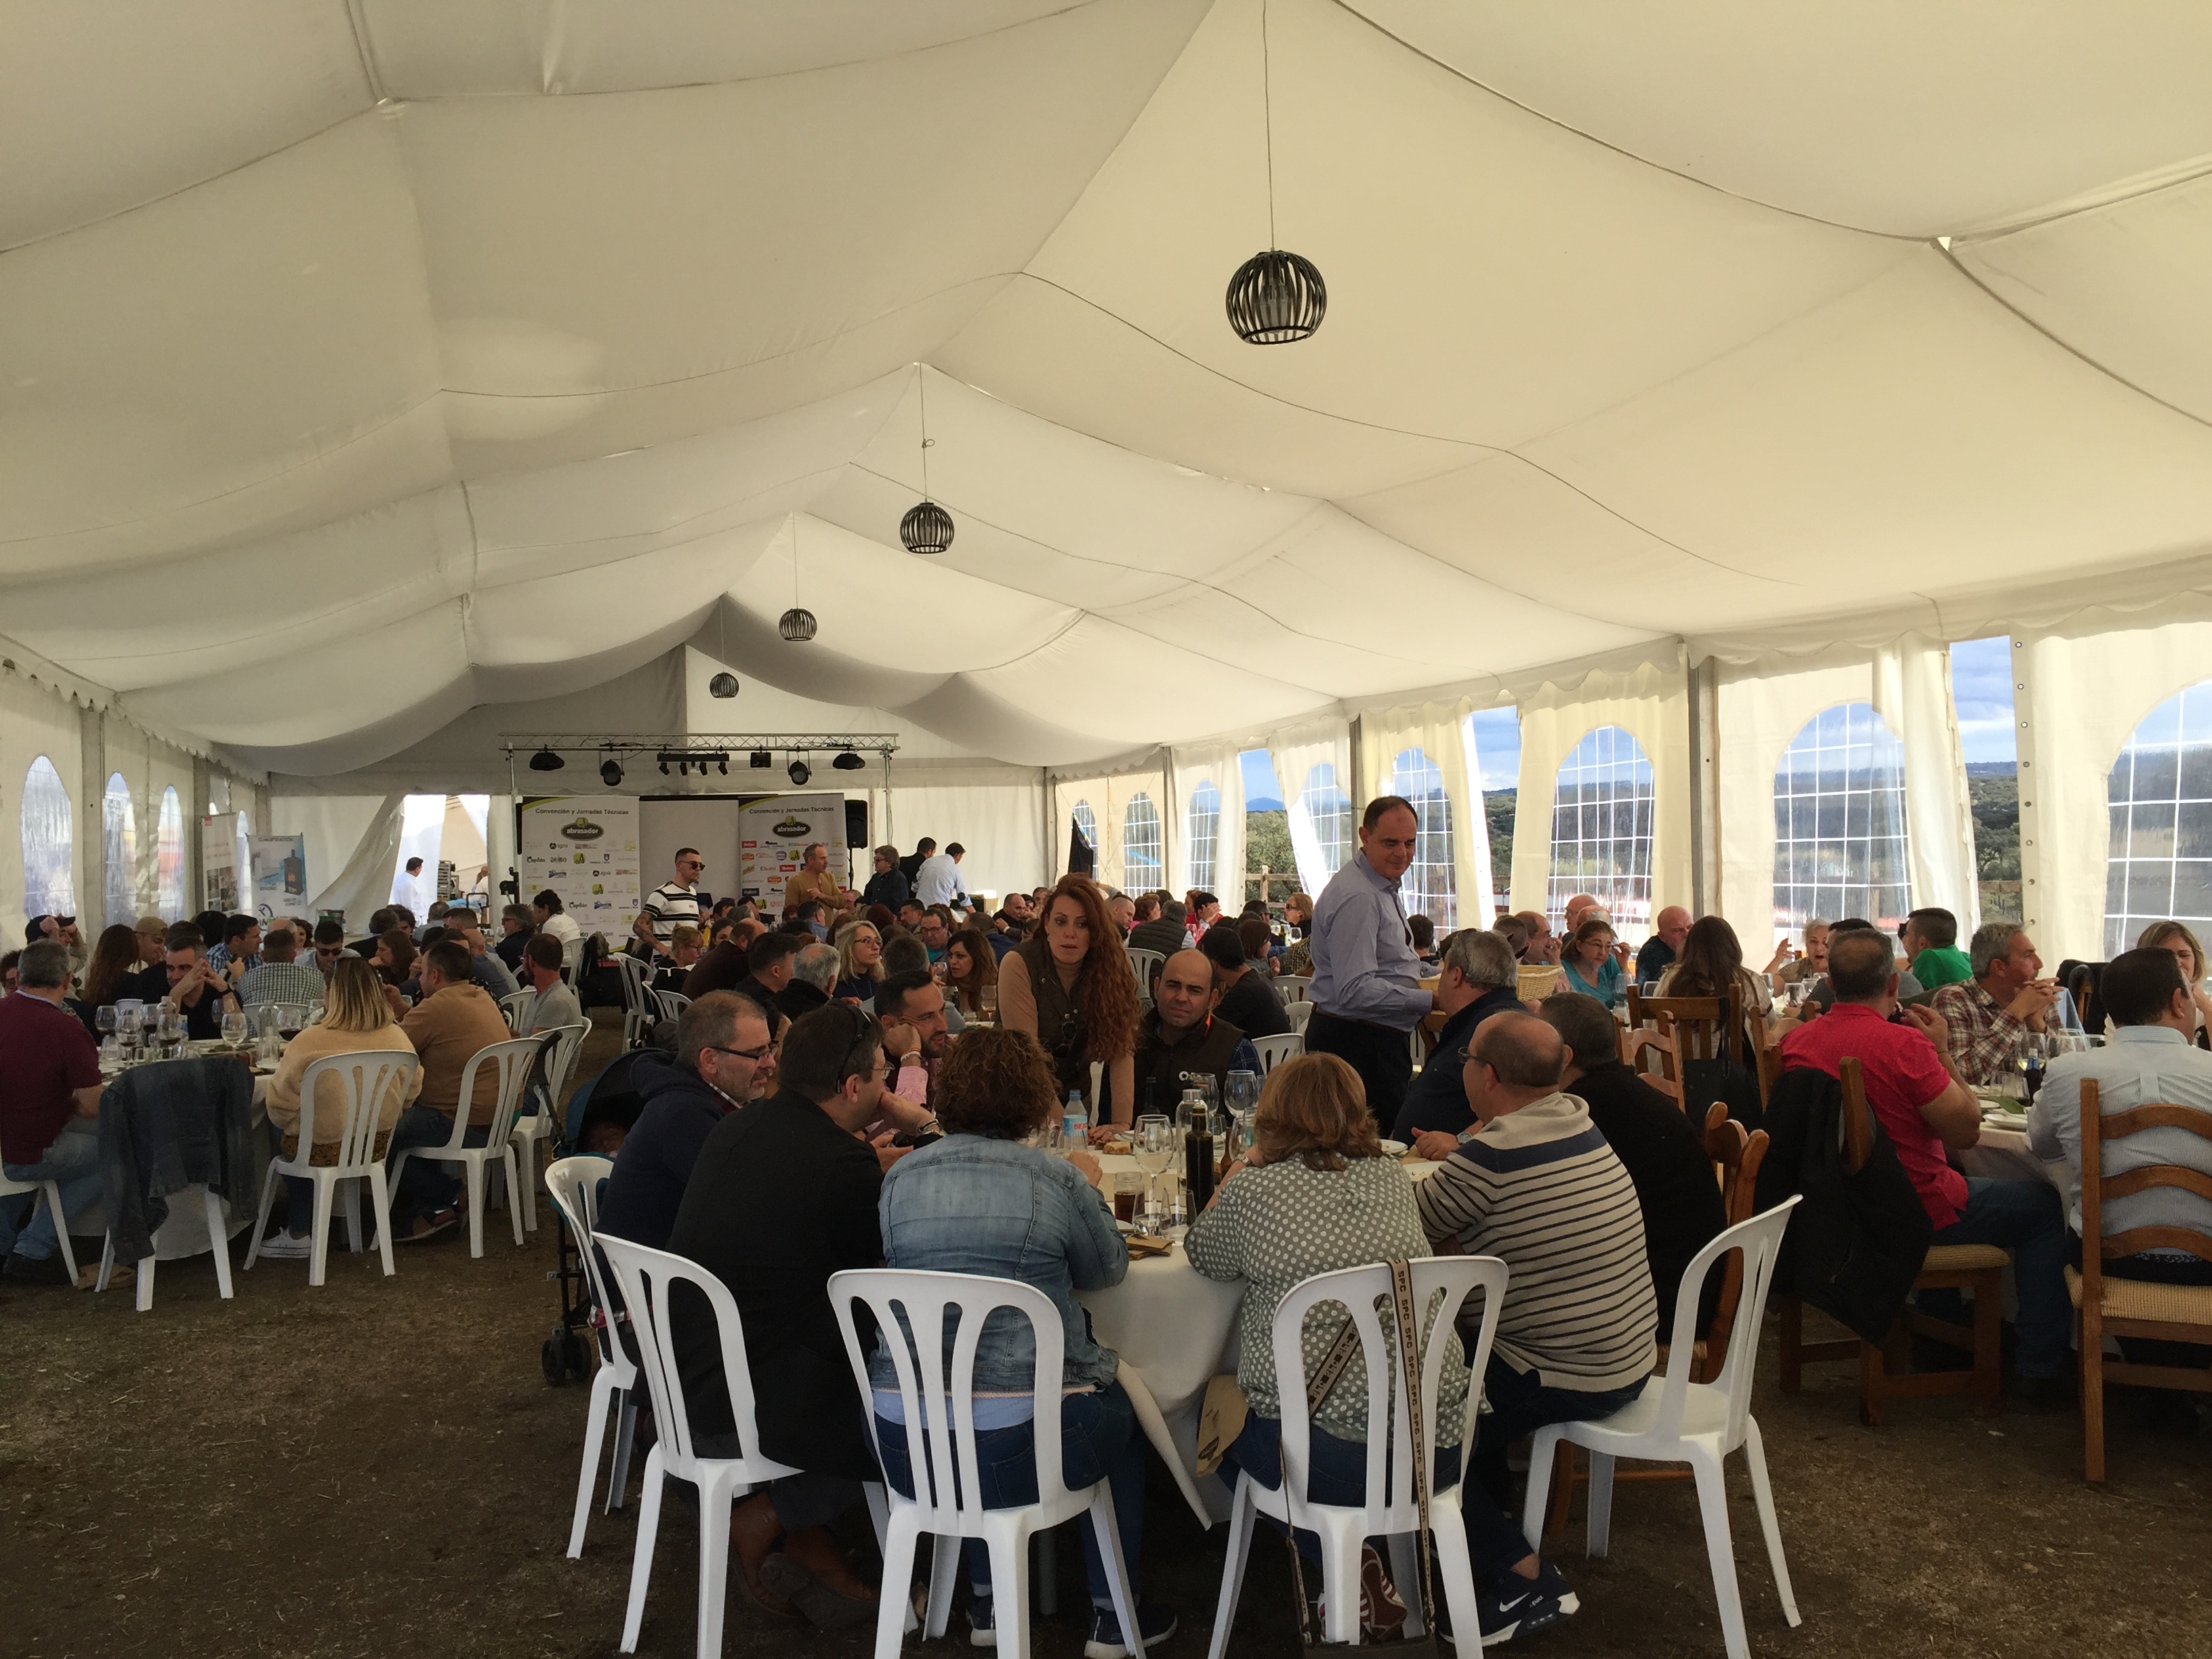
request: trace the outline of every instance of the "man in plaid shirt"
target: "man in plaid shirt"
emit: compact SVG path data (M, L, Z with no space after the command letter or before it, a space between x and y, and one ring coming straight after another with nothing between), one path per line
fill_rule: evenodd
M2058 994L2057 981L2040 977L2042 964L2030 938L2014 923L1997 921L1984 924L1973 934L1969 952L1973 978L1941 987L1930 1005L1949 1028L1951 1053L1959 1071L1971 1086L1993 1086L2012 1075L2030 1034L2041 1032Z

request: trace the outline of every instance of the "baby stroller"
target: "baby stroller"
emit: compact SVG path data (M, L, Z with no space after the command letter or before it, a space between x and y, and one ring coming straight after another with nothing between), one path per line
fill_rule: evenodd
M597 1075L577 1085L571 1095L554 1149L555 1158L595 1152L606 1156L635 1123L644 1104L629 1079L635 1054L623 1054ZM553 1276L559 1289L560 1318L543 1346L540 1363L547 1382L554 1387L589 1376L591 1369L585 1336L596 1317L587 1277L577 1242L556 1211L556 1269Z

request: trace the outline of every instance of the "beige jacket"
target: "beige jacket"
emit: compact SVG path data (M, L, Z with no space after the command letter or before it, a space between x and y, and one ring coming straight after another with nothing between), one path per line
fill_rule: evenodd
M473 984L443 986L410 1011L401 1028L422 1059L420 1100L450 1116L457 1108L462 1074L469 1060L480 1050L513 1036L495 1003L480 986ZM489 1125L498 1101L499 1072L489 1065L479 1072L469 1118L471 1125Z
M337 1031L318 1024L303 1030L288 1043L268 1088L265 1103L268 1115L289 1142L295 1141L301 1109L301 1088L307 1069L315 1060L344 1054L384 1051L413 1052L412 1045L397 1024L388 1024L377 1031ZM337 1079L325 1075L319 1087L313 1127L316 1143L337 1143L343 1129L344 1087ZM422 1075L419 1067L404 1083L393 1079L379 1106L379 1131L389 1132L404 1106L419 1094Z

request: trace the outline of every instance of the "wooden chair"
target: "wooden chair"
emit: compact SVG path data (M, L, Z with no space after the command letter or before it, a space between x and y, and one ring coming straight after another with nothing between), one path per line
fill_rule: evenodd
M1744 999L1741 986L1731 986L1728 999L1714 997L1645 997L1632 988L1626 992L1629 1027L1640 1028L1649 1022L1666 1021L1674 1036L1680 1058L1685 1060L1709 1060L1724 1057L1722 1034L1731 1020L1739 1030L1744 1025Z
M1984 1413L2000 1409L2002 1275L2010 1259L2000 1247L1972 1244L1929 1247L1912 1289L1971 1289L1975 1300L1972 1327L1937 1320L1907 1305L1879 1345L1854 1337L1814 1343L1802 1340L1802 1304L1795 1296L1779 1298L1779 1382L1784 1393L1800 1392L1802 1364L1856 1358L1861 1366L1859 1419L1869 1426L1879 1425L1885 1399L1969 1393ZM1863 1168L1871 1148L1872 1117L1866 1100L1861 1062L1846 1057L1838 1067L1843 1091L1845 1168L1854 1173ZM1924 1335L1973 1354L1971 1370L1912 1373L1906 1370L1910 1336Z
M1724 1103L1715 1102L1708 1111L1705 1132L1705 1150L1714 1161L1728 1224L1733 1225L1755 1214L1756 1182L1770 1139L1764 1129L1747 1135L1741 1124L1729 1118ZM1726 1259L1720 1296L1705 1337L1696 1344L1689 1375L1692 1382L1716 1382L1723 1366L1742 1292L1742 1255L1735 1251ZM1576 1468L1573 1448L1563 1440L1556 1455L1547 1531L1553 1534L1567 1523L1576 1484L1588 1481L1587 1473ZM1615 1480L1659 1480L1692 1479L1692 1471L1684 1467L1663 1465L1615 1471ZM1656 1370L1663 1371L1670 1358L1669 1345L1659 1344Z
M1671 1098L1678 1107L1685 1104L1678 1048L1671 1026L1662 1018L1658 1029L1629 1026L1620 1032L1620 1059L1653 1087ZM1642 1060L1647 1053L1656 1055L1656 1069L1646 1071Z
M2070 1296L2081 1314L2081 1395L2086 1479L2094 1483L2105 1480L2103 1389L2106 1380L2160 1388L2212 1391L2212 1371L2109 1359L2101 1352L2105 1334L2212 1345L2212 1286L2185 1286L2106 1277L2103 1262L2154 1249L2182 1250L2212 1261L2212 1236L2192 1229L2158 1225L2136 1227L2106 1236L2102 1228L2103 1204L2160 1188L2178 1188L2212 1201L2212 1174L2170 1164L2140 1166L2113 1176L2103 1173L2104 1145L2151 1128L2180 1128L2212 1140L2212 1116L2195 1109L2165 1103L2148 1103L2104 1116L2096 1082L2085 1078L2081 1098L2081 1208L2083 1248L2081 1269L2065 1272Z

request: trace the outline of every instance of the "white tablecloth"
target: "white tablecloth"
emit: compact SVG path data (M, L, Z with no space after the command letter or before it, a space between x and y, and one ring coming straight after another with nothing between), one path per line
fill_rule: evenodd
M1177 1244L1168 1255L1133 1260L1123 1283L1103 1291L1078 1292L1078 1299L1091 1314L1096 1338L1121 1356L1123 1384L1132 1395L1150 1437L1202 1521L1226 1518L1228 1493L1209 1477L1201 1481L1194 1474L1197 1431L1206 1389L1212 1376L1236 1370L1240 1346L1237 1320L1245 1290L1243 1282L1212 1280L1193 1268ZM1133 1157L1104 1155L1100 1160L1104 1178L1139 1173ZM1435 1169L1435 1164L1412 1160L1404 1166L1416 1180Z

